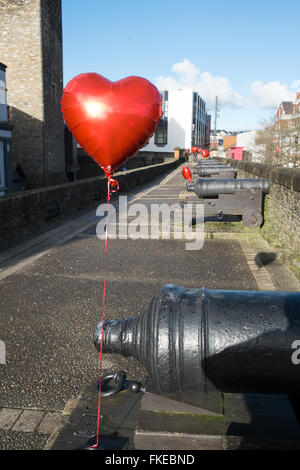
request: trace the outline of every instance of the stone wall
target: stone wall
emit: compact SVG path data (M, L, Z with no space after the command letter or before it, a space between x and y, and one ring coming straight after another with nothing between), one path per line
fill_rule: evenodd
M174 152L154 152L138 151L135 155L128 159L125 165L128 170L142 167L166 162L174 160ZM99 173L99 167L97 163L88 155L80 148L78 148L77 155L77 160L80 170L77 176L78 179L82 179L97 176Z
M51 225L51 221L56 221L76 213L80 210L91 207L97 201L105 200L107 189L107 179L103 176L96 177L58 185L38 189L34 189L0 197L0 242L6 242L12 240L20 240L23 235L32 234L47 224ZM115 173L114 177L119 181L120 188L120 192L126 192L135 188L136 185L144 184L160 175L176 168L181 163L178 159L173 161L126 171L124 172Z
M44 135L45 175L45 185L61 183L66 181L65 168L64 123L61 111L60 101L63 93L63 74L62 39L62 17L61 0L41 0L41 24L42 46L42 70L43 92L44 116Z
M52 184L65 182L64 134L64 125L59 103L62 93L62 48L61 15L61 0L0 0L0 61L7 65L7 101L10 111L10 121L14 126L12 136L11 153L13 170L19 162L26 176L26 184L28 188L39 187Z
M269 178L270 186L269 194L265 197L264 218L264 223L261 230L261 234L273 245L284 251L286 257L290 258L289 263L295 272L300 275L300 169L295 169L250 162L227 160L227 164L237 166L238 170L237 178Z

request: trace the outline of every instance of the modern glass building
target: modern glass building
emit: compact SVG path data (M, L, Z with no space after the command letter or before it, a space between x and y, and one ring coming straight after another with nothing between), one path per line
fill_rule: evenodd
M193 92L193 114L192 135L192 139L191 146L197 146L203 148L205 144L205 135L206 113L206 106L204 101L197 92Z
M186 89L178 89L176 90L166 90L161 92L163 103L163 116L159 125L154 135L143 149L145 151L150 151L173 152L175 147L185 149L197 146L204 149L206 142L205 136L207 133L207 123L211 121L207 119L206 103L203 98L195 91Z

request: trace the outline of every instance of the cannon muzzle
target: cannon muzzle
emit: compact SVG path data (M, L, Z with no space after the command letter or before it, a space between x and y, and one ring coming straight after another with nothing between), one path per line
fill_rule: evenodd
M185 395L197 394L201 392L216 391L232 393L271 393L300 394L300 366L296 350L300 337L300 292L239 291L198 289L189 289L168 284L154 298L148 311L135 318L128 318L124 320L106 320L98 325L94 335L94 346L99 350L103 332L102 352L134 357L147 368L154 392L184 400Z

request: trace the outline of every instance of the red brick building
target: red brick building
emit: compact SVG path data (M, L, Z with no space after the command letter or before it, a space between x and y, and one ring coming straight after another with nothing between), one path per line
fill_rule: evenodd
M294 102L290 101L285 101L280 103L276 111L275 122L275 126L276 130L292 129L295 124L295 120L300 119L300 92L296 92L296 98Z
M297 92L294 102L281 102L277 109L275 119L275 154L277 162L279 162L284 165L298 167L300 166L300 92Z

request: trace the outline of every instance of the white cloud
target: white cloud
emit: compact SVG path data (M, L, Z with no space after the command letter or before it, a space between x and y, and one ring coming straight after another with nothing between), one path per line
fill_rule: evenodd
M279 105L283 101L293 101L295 97L295 93L289 90L286 85L282 84L278 81L272 81L265 83L261 81L257 80L250 83L250 89L251 93L255 100L258 107L261 108L266 108L275 107Z
M177 63L173 65L171 70L178 75L181 83L187 87L191 87L192 86L197 82L197 78L200 74L200 70L193 64L187 59L184 59L183 62Z
M235 106L239 107L243 106L244 100L242 96L238 92L234 91L228 79L225 77L212 76L209 72L205 72L201 74L201 80L197 84L197 89L202 97L203 95L208 102L214 102L216 96L218 96L222 104L231 104Z
M294 90L300 90L300 80L294 80L291 85L291 88Z
M250 93L246 97L241 96L239 92L235 91L226 77L222 76L213 76L209 71L201 72L199 68L187 59L185 58L182 62L176 63L170 68L173 75L165 76L159 76L154 79L157 87L161 90L167 89L190 88L199 93L207 102L210 107L214 106L216 96L218 96L221 105L230 105L239 108L249 109L252 108L266 109L276 107L283 101L293 101L295 98L295 90L300 88L300 80L293 80L290 88L278 81L270 81L265 83L259 80L248 82L245 84Z
M177 80L171 76L166 77L160 76L155 78L155 83L160 90L167 89L190 88L196 91L207 101L209 105L213 105L217 95L222 105L229 104L238 107L243 106L244 101L241 95L232 88L228 79L225 77L214 76L207 72L200 73L200 70L192 63L187 58L182 61L173 65L171 69L178 77Z

